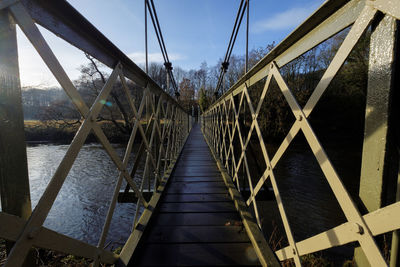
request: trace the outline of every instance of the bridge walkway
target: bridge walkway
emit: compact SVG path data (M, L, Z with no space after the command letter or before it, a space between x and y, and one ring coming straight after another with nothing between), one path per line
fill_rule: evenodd
M211 266L260 265L255 252L221 175L201 132L199 125L195 125L184 147L181 155L173 174L170 179L156 210L138 248L131 259L130 266Z

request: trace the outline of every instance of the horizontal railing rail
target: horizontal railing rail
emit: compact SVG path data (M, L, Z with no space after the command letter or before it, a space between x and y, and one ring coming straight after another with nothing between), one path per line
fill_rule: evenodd
M5 266L21 266L31 248L38 247L71 254L94 260L94 265L98 266L100 262L110 264L118 263L127 265L145 225L158 201L192 126L193 118L180 106L178 102L166 93L146 74L92 25L65 1L7 1L0 1L0 11L8 13L29 40L66 93L81 116L81 125L61 162L32 213L27 221L5 212L0 212L0 238L15 242L8 256ZM92 131L119 171L98 244L94 246L48 229L43 225L74 163L88 136ZM39 30L37 24L41 25L111 68L112 72L92 105L89 107L66 73ZM97 119L109 96L116 87L120 88L132 114L132 128L123 158L120 157L109 141ZM105 244L122 184L124 179L133 192L137 201L135 217L132 223L132 231L119 256L106 249ZM143 96L137 109L127 82L127 77L143 89ZM132 171L128 171L128 163L132 155L135 139L141 141L140 150L134 155ZM139 185L133 179L138 169L139 162L145 157L144 169ZM145 182L152 187L150 200L144 196ZM19 73L13 73L13 79L19 80ZM12 47L14 52L18 47Z
M343 183L309 122L309 116L364 33L372 26L368 77L368 93L376 88L381 96L387 100L382 100L386 106L394 88L393 83L382 83L395 79L396 39L400 16L400 4L394 1L384 0L373 1L353 0L351 1L327 1L290 35L279 44L202 114L202 129L209 145L224 165L240 192L241 186L239 176L243 170L251 195L245 200L248 206L253 206L255 216L260 228L261 222L256 200L266 182L270 181L289 245L274 252L280 260L294 260L296 266L301 266L301 256L337 246L341 246L353 242L358 242L370 266L388 266L375 239L377 235L390 232L400 228L400 202L396 202L362 215ZM300 241L295 240L275 174L275 169L295 137L302 132L315 157L346 218L347 222L329 230ZM350 28L347 34L328 67L327 67L304 107L299 104L293 93L294 88L290 88L280 72L282 67L346 28ZM264 115L261 109L273 79L295 119L286 136L273 155L269 154L267 141L264 136L259 121ZM261 177L251 177L248 159L252 136L254 136L262 154L262 160L265 165ZM363 169L365 158L371 157L365 140L377 143L387 139L375 136L364 138ZM256 100L252 99L249 93L250 87L265 79ZM368 122L366 122L366 135L369 130ZM396 250L397 245L393 245L392 252ZM399 242L394 236L392 242ZM249 116L243 115L246 109Z

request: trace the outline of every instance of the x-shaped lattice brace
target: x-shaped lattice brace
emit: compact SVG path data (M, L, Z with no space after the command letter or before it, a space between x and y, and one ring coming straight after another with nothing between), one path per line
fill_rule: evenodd
M242 152L235 169L233 179L237 180L240 166L244 161L248 176L249 176L246 156L245 152L253 132L255 130L259 140L266 166L266 170L253 189L251 183L251 179L249 179L251 194L247 201L247 205L256 204L256 196L267 179L270 178L289 243L289 247L281 250L286 254L284 258L294 258L297 267L301 265L298 250L296 246L285 211L277 185L273 170L296 135L301 129L324 174L348 221L354 224L354 228L357 235L356 239L365 253L372 266L387 266L374 240L371 232L341 181L329 159L316 136L307 118L318 102L320 98L345 61L357 42L365 31L375 16L377 10L370 6L366 5L362 12L355 22L320 81L303 109L299 105L280 74L278 66L273 62L269 67L267 79L256 110L254 110L248 91L247 85L244 86L240 102L238 111L234 110L236 115L234 126L230 140L231 143L230 147L233 155L232 144L236 128L238 129L239 139L242 146ZM297 119L272 159L270 161L257 119L263 102L270 84L272 77L274 77L292 112ZM240 112L241 104L243 100L243 96L245 96L252 118L252 123L248 135L244 144L241 135L237 116ZM233 96L226 96L224 100L230 98L235 110ZM224 101L219 105L226 105ZM254 206L256 212L256 206Z
M230 140L229 121L229 111L231 107L231 102L228 100L224 100L222 104L222 108L223 108L221 119L222 137L222 145L221 149L223 150L223 154L225 159L225 167L230 173L231 169L229 167L229 149L227 143L227 138L229 138ZM223 120L223 115L225 118L225 123ZM226 102L229 102L228 107L227 106ZM229 136L227 136L227 132L228 134Z
M167 155L162 144L163 144L164 140L166 136L162 134L160 129L159 122L160 113L163 109L165 115L165 111L163 107L163 96L161 95L158 101L157 108L155 111L154 106L154 98L147 99L150 103L152 114L155 114L148 120L148 129L150 129L150 121L152 121L153 125L149 143L149 147L152 147L155 139L155 135L157 132L161 144L159 150L159 156L157 160L156 166L154 166L154 174L156 179L154 182L154 191L160 181L159 169L161 160L162 160L161 155L163 151L165 158ZM143 193L145 179L148 175L149 171L149 160L153 157L150 151L148 149L145 163L145 167L143 175L143 178L141 182L140 189L141 193ZM134 221L134 229L138 219L140 208L141 201L138 200L136 208L135 216ZM149 188L150 186L150 178L148 177ZM166 126L164 123L164 130ZM137 158L137 162L140 160Z
M13 1L7 6L20 27L37 51L43 60L72 101L82 117L83 121L64 157L25 226L8 257L6 266L18 266L22 264L26 256L41 228L81 148L90 132L92 130L120 172L114 191L98 245L98 257L94 264L97 265L106 239L120 188L123 178L132 187L140 202L147 208L148 203L143 196L142 191L138 189L127 169L127 164L132 151L133 144L138 130L147 151L151 151L152 138L149 143L140 121L146 97L150 94L150 90L146 88L138 112L136 109L131 96L123 73L121 64L117 64L92 106L88 108L77 90L72 83L23 5L17 1ZM123 160L121 160L102 130L100 126L96 123L97 117L102 109L118 77L119 77L130 107L134 114L135 122L127 146ZM178 151L177 145L182 144L179 135L183 132L170 126L168 133L174 135L175 142L172 146L174 151ZM160 157L158 163L149 152L146 161L150 161L154 169L158 169ZM163 100L163 95L160 96L157 112L152 105L153 114L157 117ZM156 129L160 134L159 125L155 123L153 129L152 136ZM184 127L182 114L179 115L180 127ZM169 124L175 118L172 116ZM168 145L172 142L168 138ZM178 114L178 108L174 107L176 111Z

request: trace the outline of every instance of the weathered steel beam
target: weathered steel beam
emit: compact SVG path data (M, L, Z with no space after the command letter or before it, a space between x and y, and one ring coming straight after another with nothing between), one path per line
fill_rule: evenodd
M58 233L42 226L37 229L30 237L35 239L34 245L38 247L49 249L86 258L95 259L99 256L104 263L113 264L118 258L118 256L109 251L101 249L64 235ZM0 237L12 241L16 241L26 222L20 218L6 213L0 212L0 224L5 227L0 227Z
M397 193L392 191L397 188L398 159L396 159L396 151L390 131L391 126L389 122L390 121L393 98L392 97L395 88L394 81L398 71L395 67L396 61L396 51L398 50L397 39L399 27L396 19L389 15L381 16L375 19L371 35L369 60L368 81L367 98L365 118L364 141L362 159L362 164L360 184L360 197L368 212L372 212L394 201L394 195ZM356 249L355 254L356 263L360 266L370 266L365 257L360 249ZM389 199L391 195L393 199Z
M25 220L29 218L31 211L30 191L29 184L26 149L24 129L24 122L22 106L17 49L16 28L15 22L6 10L0 10L0 113L0 190L2 211L18 216Z
M326 231L313 236L304 240L297 242L298 249L300 256L330 248L347 244L358 240L358 225L351 222L347 222ZM398 215L400 211L400 203L396 203L362 216L368 225L373 235L375 236L398 229L398 218L395 218L393 214ZM288 246L275 252L280 260L284 260L292 258L291 247ZM365 266L364 264L359 266Z

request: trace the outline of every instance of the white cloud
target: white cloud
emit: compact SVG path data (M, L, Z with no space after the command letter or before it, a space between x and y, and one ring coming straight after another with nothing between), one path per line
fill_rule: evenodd
M145 62L145 56L144 52L134 52L128 54L128 57L131 58L134 63L139 64L144 64ZM151 62L155 62L160 63L165 62L161 53L149 53L148 56L148 61ZM169 54L169 60L173 62L174 61L176 61L184 59L184 56L180 55L182 54L173 53L171 54Z
M269 30L281 30L292 29L300 25L318 6L318 4L314 4L307 7L297 7L286 10L280 13L275 14L271 17L267 19L256 22L254 26L253 31L258 33L263 32Z

